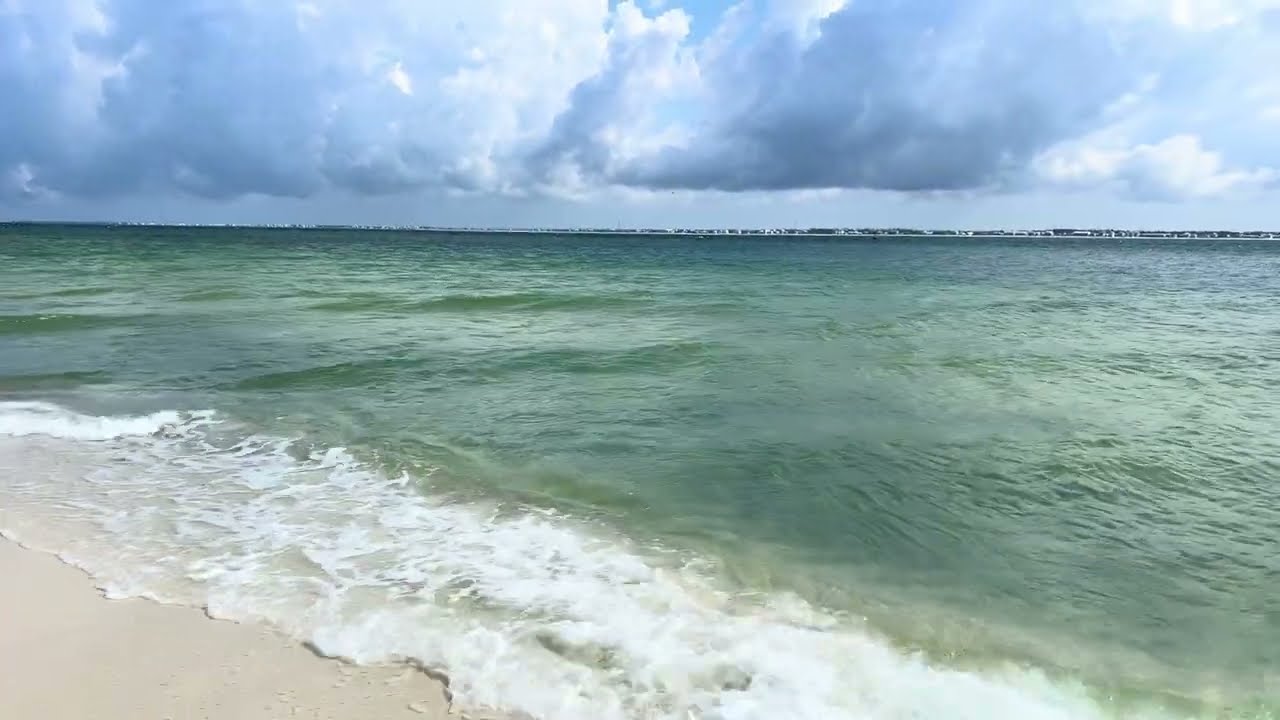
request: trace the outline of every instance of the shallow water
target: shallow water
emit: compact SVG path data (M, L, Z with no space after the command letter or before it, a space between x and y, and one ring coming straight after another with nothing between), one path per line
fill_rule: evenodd
M0 230L0 529L67 555L118 593L208 605L215 614L269 619L333 652L371 661L409 655L449 670L464 702L518 708L550 718L1273 717L1280 703L1280 393L1280 245L1268 241L999 239L644 238L38 226Z

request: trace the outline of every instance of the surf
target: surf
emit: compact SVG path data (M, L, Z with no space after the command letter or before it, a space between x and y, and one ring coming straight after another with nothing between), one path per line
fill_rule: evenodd
M715 563L679 549L629 539L609 527L546 508L450 495L432 481L436 470L395 474L356 452L258 431L216 411L165 410L138 416L97 416L45 402L0 402L0 495L6 508L4 533L21 541L59 543L50 549L92 573L112 597L144 597L205 607L212 617L272 623L323 653L363 663L412 662L449 675L456 702L465 707L496 707L559 720L810 718L1025 718L1049 720L1177 716L1156 704L1110 699L1077 681L1011 663L980 669L951 668L895 646L858 619L810 604L794 594L736 587L710 570ZM58 534L49 527L80 528Z

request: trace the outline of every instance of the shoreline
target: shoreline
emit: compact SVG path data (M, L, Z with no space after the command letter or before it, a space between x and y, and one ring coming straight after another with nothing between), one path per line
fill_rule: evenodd
M496 227L466 226L272 223L268 224L89 220L88 221L28 218L0 221L0 230L34 228L96 228L150 231L179 230L244 230L267 231L356 232L364 231L426 235L603 236L647 236L652 237L717 236L767 237L776 236L874 238L887 237L910 238L955 238L1128 239L1148 240L1187 239L1271 240L1280 239L1280 231L1257 229L1202 228L1194 230L1130 226L1110 227L999 227L941 228L822 226L812 225L747 227L720 226L698 227L648 227L638 226L593 227L503 226Z
M411 666L357 666L322 657L271 627L211 618L198 608L163 604L144 599L110 600L103 596L86 573L52 555L0 536L0 717L16 720L134 720L138 718L181 720L281 720L295 717L304 720L438 720L493 717L452 709L446 684Z

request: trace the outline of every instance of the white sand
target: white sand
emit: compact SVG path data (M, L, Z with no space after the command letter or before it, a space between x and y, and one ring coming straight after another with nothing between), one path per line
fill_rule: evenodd
M450 713L444 686L417 670L401 667L363 668L317 657L302 646L267 627L212 620L197 609L162 605L144 600L107 601L83 573L51 556L0 539L0 720L284 720L430 720L467 717L461 712Z

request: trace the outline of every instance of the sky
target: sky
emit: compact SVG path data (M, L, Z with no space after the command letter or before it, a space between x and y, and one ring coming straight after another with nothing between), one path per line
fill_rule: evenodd
M532 227L725 227L884 226L992 228L1073 227L1280 229L1280 0L428 0L0 0L0 219Z

